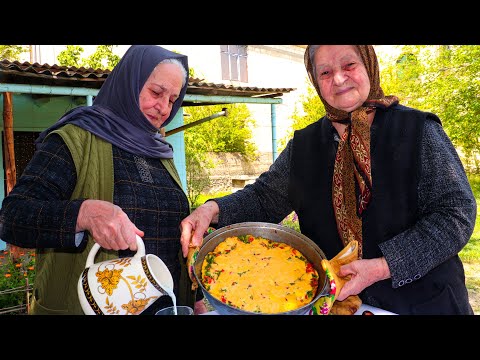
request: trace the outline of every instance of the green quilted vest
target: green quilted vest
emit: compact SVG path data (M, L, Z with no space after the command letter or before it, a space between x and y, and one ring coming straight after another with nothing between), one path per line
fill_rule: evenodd
M36 270L36 276L34 286L34 296L30 313L35 315L48 314L58 315L65 314L75 314L84 315L78 298L77 285L80 276L85 267L87 256L94 242L89 234L88 242L81 252L67 251L60 249L37 249ZM59 129L52 132L60 135L67 145L74 161L77 173L77 183L73 193L71 199L87 198L103 200L113 202L113 157L111 144L83 129L72 124L68 124ZM100 249L97 253L95 260L97 262L118 258L118 251ZM182 187L173 159L162 159L163 164L178 184Z

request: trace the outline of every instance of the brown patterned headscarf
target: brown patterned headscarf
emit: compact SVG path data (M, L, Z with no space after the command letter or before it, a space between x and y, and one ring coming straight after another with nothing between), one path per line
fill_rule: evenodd
M362 258L362 214L369 204L372 194L372 185L370 147L370 125L368 121L368 114L378 107L387 108L399 102L397 96L385 96L380 84L379 67L375 51L372 45L352 45L360 56L366 68L370 83L370 91L367 99L364 104L350 113L335 108L328 104L322 96L318 85L313 61L315 52L320 45L309 45L306 49L304 59L308 75L318 94L325 108L328 119L333 122L347 122L347 127L339 143L335 161L332 188L332 197L338 232L345 246L352 240L357 240L359 244L359 257ZM357 199L355 189L355 183L357 183L360 191Z

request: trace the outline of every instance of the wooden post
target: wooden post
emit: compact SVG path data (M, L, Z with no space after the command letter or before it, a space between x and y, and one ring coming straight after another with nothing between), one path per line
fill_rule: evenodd
M13 107L12 94L9 92L3 92L3 113L4 135L4 146L3 148L4 152L6 176L6 195L8 195L13 188L16 182L16 170L15 159L14 144L13 121ZM12 261L15 262L20 256L23 249L14 245L8 244L8 247Z
M5 165L6 172L7 194L11 191L16 182L16 172L15 159L14 146L13 123L13 111L12 94L9 92L5 92L3 95L3 113L4 135L4 143Z

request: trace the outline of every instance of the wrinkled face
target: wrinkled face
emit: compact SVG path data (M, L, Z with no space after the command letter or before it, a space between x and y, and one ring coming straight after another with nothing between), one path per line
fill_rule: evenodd
M328 104L337 109L350 112L358 108L367 100L370 90L370 83L366 68L352 45L321 45L316 51L314 55L314 59L316 78L322 96Z
M139 95L139 101L140 109L146 118L150 121L152 125L159 129L163 123L167 120L170 115L173 105L179 96L182 88L182 73L178 65L170 63L163 63L156 66L145 83Z

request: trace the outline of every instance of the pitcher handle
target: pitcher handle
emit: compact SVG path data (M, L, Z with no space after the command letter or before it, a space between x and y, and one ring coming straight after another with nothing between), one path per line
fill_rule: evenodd
M98 251L101 247L98 243L94 243L90 251L86 261L86 268L87 268L93 265L95 257ZM137 250L136 254L132 257L136 258L140 258L145 255L145 248L143 240L139 235L136 235L137 249Z

